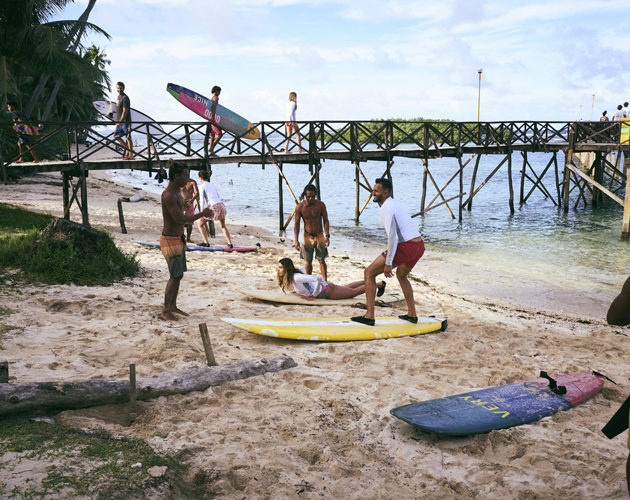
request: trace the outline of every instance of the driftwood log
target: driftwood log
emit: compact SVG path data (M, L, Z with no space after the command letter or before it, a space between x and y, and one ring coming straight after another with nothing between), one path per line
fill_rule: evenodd
M19 384L9 383L0 385L0 415L5 415L29 412L80 408L105 404L129 402L130 396L130 379L92 379L81 382L35 382ZM173 372L165 372L158 375L146 377L136 377L136 400L146 400L163 396L199 391L231 381L283 370L297 366L296 362L286 354L275 357L241 361L225 365L196 368Z

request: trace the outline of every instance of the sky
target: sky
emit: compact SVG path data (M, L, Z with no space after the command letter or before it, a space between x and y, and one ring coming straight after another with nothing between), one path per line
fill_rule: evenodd
M209 97L212 85L222 86L221 103L252 122L286 120L289 91L298 94L297 120L360 120L394 118L422 118L476 121L478 112L482 121L536 120L555 121L598 119L605 108L611 117L619 103L630 100L630 5L627 0L348 0L125 0L97 0L89 20L109 33L111 40L91 34L84 43L89 46L93 43L105 51L112 63L107 67L113 83L123 81L132 106L159 121L199 121L164 90L168 82L176 83ZM64 9L55 19L77 19L88 1L78 0ZM115 86L109 96L115 100Z

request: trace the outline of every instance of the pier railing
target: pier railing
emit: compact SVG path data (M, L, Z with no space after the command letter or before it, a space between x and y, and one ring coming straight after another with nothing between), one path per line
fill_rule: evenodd
M284 122L261 122L256 125L260 132L260 139L250 140L226 131L211 156L209 148L209 122L150 122L133 124L134 153L137 160L146 160L148 169L157 161L170 157L180 157L202 160L203 164L236 162L267 163L274 161L274 155L291 153L292 157L283 161L315 162L320 156L360 161L368 159L386 159L398 155L422 157L451 156L461 155L462 151L490 154L516 150L543 151L566 149L571 145L573 150L612 150L628 144L627 138L621 144L622 132L620 122L555 122L523 121L491 122L388 121L318 121L298 122L300 141L295 133L288 136ZM83 163L94 163L105 158L122 158L125 150L113 136L113 125L100 122L41 123L41 133L30 137L31 145L39 156L49 160L51 169L69 170ZM15 167L19 157L15 146L17 135L7 133L12 123L0 124L5 131L0 149L2 167Z

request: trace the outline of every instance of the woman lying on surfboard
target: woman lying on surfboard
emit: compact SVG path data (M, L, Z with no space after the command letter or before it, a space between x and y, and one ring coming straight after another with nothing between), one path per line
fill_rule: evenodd
M305 274L302 269L296 269L291 258L284 258L279 261L277 269L277 281L282 290L286 293L288 290L307 299L321 298L326 299L341 299L352 298L365 292L365 280L353 282L344 286L340 285L336 285L329 281L323 281L321 277ZM377 296L382 296L385 290L386 283L383 280L378 287Z

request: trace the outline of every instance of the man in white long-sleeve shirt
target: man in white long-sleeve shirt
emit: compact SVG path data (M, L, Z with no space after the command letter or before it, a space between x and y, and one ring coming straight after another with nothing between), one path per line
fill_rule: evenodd
M392 277L396 267L396 275L404 295L408 309L408 313L398 317L417 324L417 317L413 289L407 277L424 252L424 243L416 226L404 206L392 198L392 185L390 179L380 178L375 181L372 193L373 201L380 205L379 216L388 237L388 248L367 267L364 272L367 309L364 316L351 317L353 321L371 326L375 325L374 314L376 290L376 277L382 273L387 277Z

